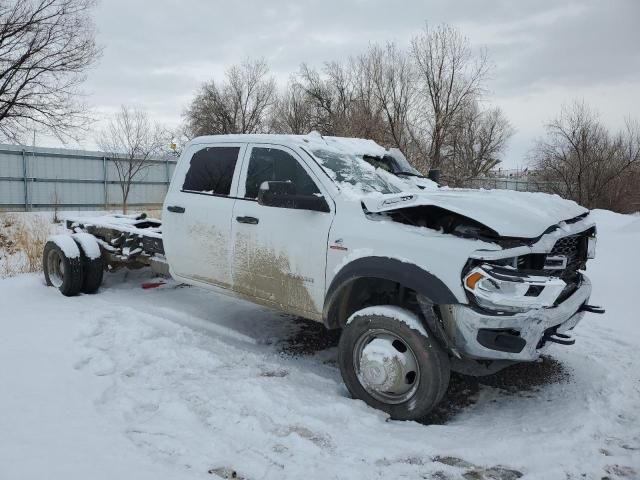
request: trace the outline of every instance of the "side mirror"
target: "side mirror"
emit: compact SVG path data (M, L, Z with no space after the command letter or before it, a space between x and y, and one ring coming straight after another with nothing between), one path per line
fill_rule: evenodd
M293 183L284 181L266 181L261 184L258 194L258 203L261 205L274 207L327 212L331 211L325 199L322 195L315 195L297 194L295 185Z

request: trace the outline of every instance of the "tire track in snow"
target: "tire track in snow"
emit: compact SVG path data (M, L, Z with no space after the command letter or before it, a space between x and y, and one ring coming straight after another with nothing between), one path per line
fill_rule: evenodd
M606 396L615 380L606 378L607 366L612 358L631 354L623 344L616 355L608 352L616 342L598 340L598 333L590 328L579 334L576 348L552 350L573 372L573 379L567 384L545 386L527 395L508 395L495 388L482 387L479 401L443 427L384 421L386 416L348 398L335 368L323 365L317 358L292 359L280 356L259 330L245 342L246 324L241 333L217 323L214 328L198 328L181 308L195 296L172 295L173 308L149 304L151 297L127 295L114 291L92 301L102 313L88 325L81 342L85 356L77 364L111 379L112 383L96 401L97 407L122 425L122 431L132 443L159 460L183 465L195 472L237 472L246 479L308 476L313 470L342 477L395 476L453 478L506 478L521 470L530 478L546 478L538 474L546 469L542 459L558 466L551 473L576 475L597 470L614 478L623 478L616 473L632 467L637 439L625 432L625 424L634 425L633 419L615 420L621 409L619 396L631 392L629 385L614 390L616 398ZM635 364L632 360L620 368L624 373L632 370ZM268 326L275 332L289 332L291 328ZM602 417L593 423L585 415ZM113 302L126 297L126 306ZM537 452L531 452L531 445L538 445ZM566 455L574 459L567 464ZM441 462L443 458L458 459Z

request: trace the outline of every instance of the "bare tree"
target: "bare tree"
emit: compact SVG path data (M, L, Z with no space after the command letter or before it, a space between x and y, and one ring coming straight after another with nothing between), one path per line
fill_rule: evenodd
M234 65L227 70L225 82L219 85L213 80L204 84L185 113L185 118L193 136L213 134L256 133L266 130L268 111L276 99L276 90L275 81L269 75L268 66L264 60L251 61L247 60L240 65Z
M563 108L560 115L547 126L547 135L538 141L533 151L533 160L539 178L549 183L553 192L574 200L589 208L603 207L605 200L610 194L610 190L627 175L637 171L640 166L640 128L637 122L628 121L626 130L615 135L611 134L599 120L597 114L582 102L576 102Z
M383 142L385 129L383 115L375 98L373 83L366 70L366 64L351 57L346 63L332 62L325 64L321 73L305 64L302 65L297 79L298 83L305 93L311 105L311 114L313 128L323 134L352 137L363 137Z
M501 162L501 156L504 152L508 139L513 135L513 129L501 110L497 108L482 110L477 102L473 101L466 105L456 115L450 126L444 151L445 158L443 176L443 181L450 186L459 187L467 186L472 179L487 173Z
M187 144L193 137L187 125L183 123L172 129L166 129L163 134L165 137L165 143L169 148L168 155L178 158L184 150Z
M419 83L420 105L423 109L422 126L422 135L428 138L428 155L432 168L441 168L442 154L448 131L458 111L471 100L483 93L482 84L489 70L487 58L484 53L474 57L468 39L453 27L443 24L432 30L427 27L421 34L413 38L411 45L412 56L416 66Z
M276 133L299 134L305 134L314 129L312 107L312 102L300 84L295 79L291 79L285 89L281 96L277 99L271 120L270 130Z
M631 213L640 211L640 122L627 117L624 130L618 134L618 140L621 145L621 153L617 163L617 168L621 169L618 175L607 184L597 200L597 206L623 213Z
M161 153L166 135L165 131L160 127L151 123L146 112L132 108L122 106L120 111L109 123L108 127L102 131L96 142L102 150L109 154L115 166L122 195L122 210L126 215L129 196L133 182L144 174L145 170L150 166L152 157Z
M622 134L623 150L623 157L626 163L627 163L634 168L640 167L640 121L627 117L625 120L625 129Z
M298 84L304 91L311 106L313 128L323 134L330 135L342 135L348 128L347 123L348 113L355 96L350 75L341 64L334 62L325 65L323 75L315 69L302 63L298 77Z
M382 46L373 44L366 53L358 58L360 70L364 73L360 76L370 80L372 89L372 94L375 99L377 109L381 112L384 122L385 137L383 141L385 145L398 148L408 158L415 164L421 164L419 150L414 143L412 132L412 125L416 111L415 105L416 93L416 72L409 56L392 42Z
M94 41L94 29L89 14L95 0L0 0L0 134L16 142L33 126L44 128L62 139L70 137L73 130L86 122L85 107L80 100L78 88L85 78L84 72L95 62L100 52Z

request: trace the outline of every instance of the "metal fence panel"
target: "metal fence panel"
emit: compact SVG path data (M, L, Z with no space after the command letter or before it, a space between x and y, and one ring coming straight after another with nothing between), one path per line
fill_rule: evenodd
M5 151L0 148L0 164L2 172L1 176L14 177L23 177L23 164L21 152L17 155L15 152L9 151L10 152Z
M481 177L470 180L470 188L498 189L507 190L512 190L524 192L541 192L550 193L558 189L558 184L553 182L543 181L538 181L533 178L512 178L490 177Z
M23 202L24 196L24 184L21 180L19 181L4 181L0 183L0 204L7 204L14 203L16 199L21 199Z
M27 172L29 176L37 178L50 179L66 179L99 180L103 178L103 174L102 161L94 159L67 157L50 157L26 155L28 166Z
M7 145L0 145L0 210L95 209L119 207L123 201L115 164L108 155L102 152ZM149 166L132 183L128 201L130 205L138 207L156 207L163 202L176 163L175 159L152 159Z
M42 182L33 182L29 184L30 190L30 203L34 205L48 204L53 205L59 204L66 205L99 204L104 202L104 197L99 184L83 183L76 184L72 183Z

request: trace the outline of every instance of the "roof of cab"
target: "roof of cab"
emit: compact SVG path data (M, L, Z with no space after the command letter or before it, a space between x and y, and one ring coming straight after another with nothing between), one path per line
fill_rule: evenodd
M190 141L189 144L241 143L268 143L288 145L294 145L313 150L319 149L330 150L336 150L345 153L360 155L382 156L388 153L386 149L372 140L355 138L323 136L317 132L312 132L305 135L267 134L241 134L219 135L203 136L197 137Z

